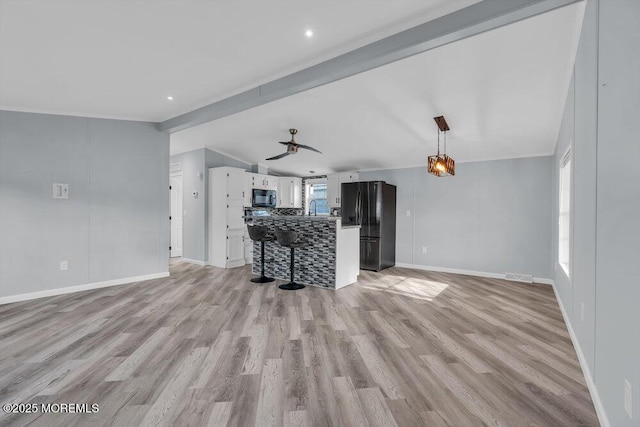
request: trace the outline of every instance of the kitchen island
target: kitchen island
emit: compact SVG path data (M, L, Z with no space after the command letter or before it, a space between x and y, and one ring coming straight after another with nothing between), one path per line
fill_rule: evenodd
M294 279L297 283L333 289L337 289L356 282L359 273L360 255L360 232L358 226L342 227L340 217L318 216L265 216L253 218L252 224L266 226L271 234L275 235L275 229L292 230L298 232L300 239L308 242L308 246L295 250L295 265ZM283 280L289 281L290 250L274 241L265 243L265 275ZM254 253L252 270L253 274L260 274L261 267L260 252L260 242L254 242Z

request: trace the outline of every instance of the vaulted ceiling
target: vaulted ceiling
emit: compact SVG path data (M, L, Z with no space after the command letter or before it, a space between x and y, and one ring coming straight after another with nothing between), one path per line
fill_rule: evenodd
M210 2L140 1L4 1L0 2L0 109L152 121L162 121L291 73L466 6L477 1L271 1L214 1ZM426 156L435 150L436 126L431 117L444 114L451 127L447 150L458 162L543 155L553 153L572 69L584 5L578 3L440 47L345 79L172 134L171 154L207 147L252 163L262 163L279 173L303 175L336 171L405 167L425 164ZM319 148L324 154L303 151L274 162L263 160L285 150L277 141L289 140L288 128L298 128L297 142ZM314 33L310 39L303 34L310 28Z

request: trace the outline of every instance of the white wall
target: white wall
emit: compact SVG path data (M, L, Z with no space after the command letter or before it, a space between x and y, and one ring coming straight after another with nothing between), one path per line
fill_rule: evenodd
M73 286L168 272L169 225L168 161L169 157L169 138L150 123L0 111L0 241L0 298ZM53 200L52 183L69 183L69 200ZM59 263L63 260L69 260L69 271L60 271Z
M554 219L557 219L558 172L560 160L569 146L573 154L572 205L572 260L571 277L567 277L557 263L557 220L553 221L555 280L557 292L575 338L574 342L583 362L583 369L591 382L592 395L603 424L614 426L640 426L640 77L640 3L632 0L601 1L589 0L587 5L574 72L574 78L568 96L554 161ZM624 379L630 380L634 389L633 420L624 411ZM584 304L584 318L580 317Z
M538 157L457 164L455 177L438 178L427 173L426 167L364 172L360 172L360 181L381 180L397 186L396 263L502 274L509 272L529 274L537 278L551 279L551 203L552 157ZM426 255L422 250L423 246L427 248ZM408 210L411 216L405 216Z

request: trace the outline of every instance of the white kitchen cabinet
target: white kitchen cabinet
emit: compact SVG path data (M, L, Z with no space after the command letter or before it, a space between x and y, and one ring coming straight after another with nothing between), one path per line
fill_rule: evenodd
M293 195L292 199L293 203L292 208L302 208L302 178L293 177L292 179Z
M276 190L277 192L278 184L278 179L279 177L274 176L264 175L267 188L265 189L270 190Z
M226 253L226 264L228 268L238 266L245 265L245 254L244 233L241 229L227 232Z
M291 178L287 177L279 177L278 181L279 181L278 185L277 196L277 201L276 208L288 208L292 207L292 191Z
M277 190L278 184L278 177L274 176L259 174L252 173L248 173L248 187L251 189Z
M277 208L302 208L302 179L295 177L278 177L277 202Z
M243 203L244 207L252 207L252 192L253 180L252 173L245 173L244 185L243 200L244 198Z
M340 178L340 174L332 174L327 176L327 202L329 207L333 208L340 207L339 199L341 190L340 185L341 187Z
M344 172L346 173L332 174L327 176L327 198L328 206L332 208L336 208L341 206L341 183L356 182L359 180L359 174L355 172Z
M245 194L245 171L239 168L221 167L209 169L208 208L208 240L209 264L223 268L230 268L245 265L245 255L244 232L245 226L243 217Z

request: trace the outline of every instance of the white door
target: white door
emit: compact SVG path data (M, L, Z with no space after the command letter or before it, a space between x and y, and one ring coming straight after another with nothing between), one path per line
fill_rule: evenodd
M170 176L170 231L171 235L170 240L170 257L177 257L182 256L183 238L183 220L182 216L183 210L183 200L182 175Z

